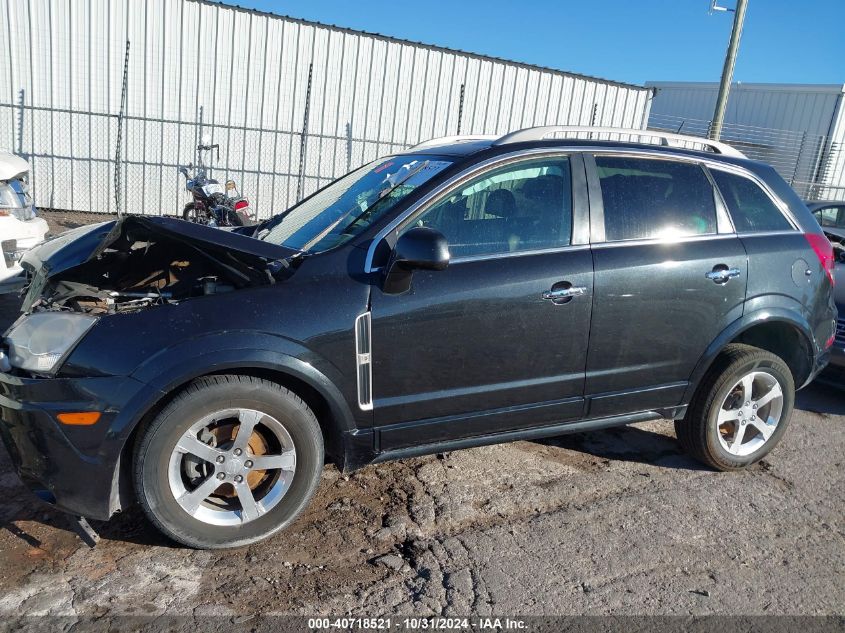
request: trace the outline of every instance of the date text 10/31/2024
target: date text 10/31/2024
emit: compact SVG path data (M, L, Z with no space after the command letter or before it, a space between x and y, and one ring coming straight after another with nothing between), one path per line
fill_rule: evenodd
M400 620L389 618L309 618L307 625L310 630L332 629L391 630L391 629L406 630L522 630L527 628L526 621L519 619L487 617L482 618L440 617L407 617Z

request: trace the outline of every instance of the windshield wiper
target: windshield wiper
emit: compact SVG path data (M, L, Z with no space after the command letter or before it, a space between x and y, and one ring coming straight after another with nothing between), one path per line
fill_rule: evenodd
M398 180L389 187L383 190L379 191L377 200L361 213L356 220L368 213L382 200L388 196L395 190L404 183L429 165L429 161L426 160L416 167L409 170L407 174ZM344 213L328 226L308 241L300 248L300 252L307 252L312 247L323 239L354 212L360 209L359 205L355 203L348 211Z

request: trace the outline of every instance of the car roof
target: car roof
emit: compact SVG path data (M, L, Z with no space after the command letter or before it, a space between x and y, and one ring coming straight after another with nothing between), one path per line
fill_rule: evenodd
M488 135L471 135L436 138L418 144L400 153L404 155L429 155L434 154L446 156L467 157L483 152L492 154L505 153L525 149L560 146L609 149L631 149L662 153L684 154L711 159L723 159L727 162L752 162L739 151L722 143L699 137L684 136L657 130L643 130L608 128L592 128L557 126L545 126L513 132L504 136ZM623 136L640 137L640 141L619 139ZM661 140L659 144L647 141L641 142L644 138ZM582 138L586 135L592 137L597 133L605 138ZM548 138L552 135L563 135L562 138ZM699 145L700 149L689 145Z
M552 139L548 140L532 141L496 146L490 141L481 140L428 145L418 148L412 147L395 155L435 155L447 157L469 158L482 153L489 156L498 154L543 147L553 148L562 146L606 151L618 149L639 150L654 153L679 154L733 164L746 164L753 163L766 164L752 159L721 155L714 152L702 151L683 147L665 146L646 143L575 139Z

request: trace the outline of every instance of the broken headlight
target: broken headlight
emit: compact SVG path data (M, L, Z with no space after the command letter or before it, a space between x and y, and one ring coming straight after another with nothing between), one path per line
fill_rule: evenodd
M6 337L6 342L9 348L9 358L12 366L25 370L38 373L51 373L70 349L84 336L97 320L95 317L72 313L50 312L39 312L25 316L13 325Z

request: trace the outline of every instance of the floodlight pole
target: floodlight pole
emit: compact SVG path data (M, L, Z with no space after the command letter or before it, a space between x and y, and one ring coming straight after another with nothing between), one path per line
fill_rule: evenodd
M718 96L710 132L710 139L719 141L721 134L735 65L747 7L748 0L737 0L731 36L725 59Z

